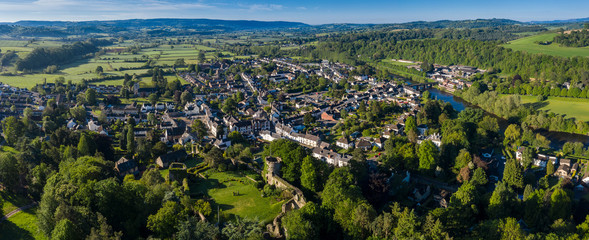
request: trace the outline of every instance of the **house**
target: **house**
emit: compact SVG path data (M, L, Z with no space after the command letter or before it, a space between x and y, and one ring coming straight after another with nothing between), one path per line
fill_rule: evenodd
M384 141L383 138L378 137L380 138L375 138L373 142L373 146L375 146L379 148L383 148L384 146L385 139Z
M365 151L367 151L371 149L372 148L372 144L368 141L364 139L360 139L360 141L359 139L355 145L357 149L358 148L359 148Z
M349 141L348 141L347 137L344 136L342 137L336 141L336 146L340 147L347 150L354 147L354 143Z
M156 160L156 164L161 168L167 168L172 162L183 161L187 156L187 154L185 150L180 150L176 151L159 156Z
M442 143L441 141L441 137L439 133L435 133L428 136L420 136L417 141L417 144L420 144L425 141L430 140L435 145L439 148L440 148Z
M427 125L423 124L422 124L418 126L417 125L417 129L419 133L419 135L425 135L428 129Z
M328 121L336 121L335 116L335 114L333 114L326 112L322 112L321 115L321 120Z
M331 165L338 167L340 167L347 166L352 158L351 156L347 155L343 155L328 149L325 149L317 147L312 149L312 156Z
M523 159L523 154L525 150L525 147L521 146L519 148L518 146L516 153L515 151L516 157L516 159L520 161Z
M561 159L560 162L558 169L555 172L556 175L562 177L570 177L571 169L572 171L571 164L571 160L569 159Z
M115 169L119 174L119 176L123 177L129 174L135 175L139 172L137 163L133 160L126 159L125 157L121 157L115 164Z
M260 137L262 137L262 139L266 141L271 141L269 142L279 139L281 139L281 136L276 133L268 131L269 130L263 130L259 132Z

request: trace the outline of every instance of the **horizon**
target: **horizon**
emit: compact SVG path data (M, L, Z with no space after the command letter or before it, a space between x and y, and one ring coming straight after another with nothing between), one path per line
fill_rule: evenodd
M491 4L461 0L436 1L432 0L402 1L390 1L380 0L358 3L351 1L336 1L332 0L317 2L306 0L294 2L284 1L243 0L239 1L229 0L211 2L207 0L192 1L184 0L140 0L139 4L126 0L122 1L74 0L41 0L27 1L7 0L0 2L0 23L14 23L20 21L69 21L73 22L94 21L108 21L138 19L158 19L162 18L270 21L300 22L311 25L334 24L390 24L423 21L494 19L509 19L523 22L565 20L589 17L584 9L589 9L589 1L573 0L562 3L548 0L533 1L529 0L516 1L498 0Z
M96 19L84 20L49 20L27 19L19 20L10 22L6 21L0 21L0 24L12 23L15 24L19 22L71 22L75 23L86 22L100 22L117 21L140 20L156 20L160 19L175 20L203 20L226 21L246 21L269 22L282 22L301 23L312 26L343 24L373 25L388 24L403 24L415 22L427 22L450 21L465 21L488 20L510 20L525 23L541 22L564 21L574 21L580 19L589 19L589 16L583 17L564 19L550 19L534 20L524 21L506 18L483 18L447 19L419 20L400 22L393 22L373 23L369 22L365 23L349 22L338 22L328 23L312 24L299 21L279 20L268 20L246 19L232 19L210 18L197 18L165 17L161 18L157 17L153 18L134 18L108 19L100 20Z

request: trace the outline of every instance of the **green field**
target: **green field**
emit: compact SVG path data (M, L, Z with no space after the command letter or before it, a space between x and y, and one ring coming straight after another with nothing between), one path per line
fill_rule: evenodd
M144 62L128 62L135 59L140 60L145 60L145 57L155 60L157 65L171 66L180 58L184 58L187 64L192 64L197 63L198 54L200 50L207 51L204 56L209 59L213 59L215 48L213 48L202 45L179 44L174 46L168 45L161 45L155 48L146 48L135 54L127 52L119 53L112 51L92 59L82 59L60 67L59 72L54 74L32 73L34 74L21 74L14 76L0 76L0 82L18 87L29 88L44 81L53 82L60 77L64 77L66 81L70 80L74 83L80 82L84 79L91 79L99 76L94 72L99 65L103 68L105 76L120 76L146 73L147 69L138 69L118 71L119 68L135 68L143 66ZM0 48L2 51L15 50L21 58L25 56L36 47L54 47L59 46L63 43L52 41L40 41L31 43L24 41L0 40ZM106 80L102 82L95 82L95 84L118 85L122 85L123 79L117 80ZM133 45L133 42L129 41L121 44L104 47L107 49L128 47ZM14 73L14 67L0 68L0 72L7 73ZM228 52L221 52L225 55L233 56ZM176 77L168 77L168 80L174 80ZM159 54L157 61L154 57Z
M204 173L208 175L208 179L199 181L191 187L191 192L197 194L204 194L209 196L216 202L212 205L213 211L212 215L216 215L217 206L219 206L221 211L228 217L238 216L244 218L257 218L261 221L265 222L269 222L280 213L283 201L278 201L270 197L262 197L260 192L254 185L252 181L239 174L231 172L218 172L210 170ZM239 192L239 196L233 196L234 192Z
M578 48L570 47L560 47L558 43L553 43L549 45L541 45L536 42L552 41L554 37L558 35L558 33L544 33L536 35L522 38L515 40L501 46L515 50L524 51L530 53L540 53L544 54L565 57L580 56L589 57L589 47Z
M401 66L405 66L418 65L415 63L408 63L404 62L394 61L391 59L385 59L381 61L386 64L388 64Z
M548 97L548 99L542 102L538 102L536 96L521 96L522 103L531 105L535 107L540 110L545 110L559 114L565 115L565 117L569 118L573 118L584 121L589 121L589 99L579 98L553 97Z
M47 239L47 237L38 231L37 224L37 220L36 213L37 207L35 207L18 213L14 215L6 221L0 223L0 240L7 239L20 239L29 240L36 239L38 240L43 239Z

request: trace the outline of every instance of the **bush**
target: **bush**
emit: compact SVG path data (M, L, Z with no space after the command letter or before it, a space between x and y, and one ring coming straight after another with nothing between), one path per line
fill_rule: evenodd
M223 163L220 163L218 166L217 170L220 172L223 172L227 170L227 164Z

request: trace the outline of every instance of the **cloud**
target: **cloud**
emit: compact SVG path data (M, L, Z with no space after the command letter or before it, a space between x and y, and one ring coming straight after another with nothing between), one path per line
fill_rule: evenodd
M254 4L249 6L249 10L252 11L274 11L283 9L283 7L282 5L274 4Z

